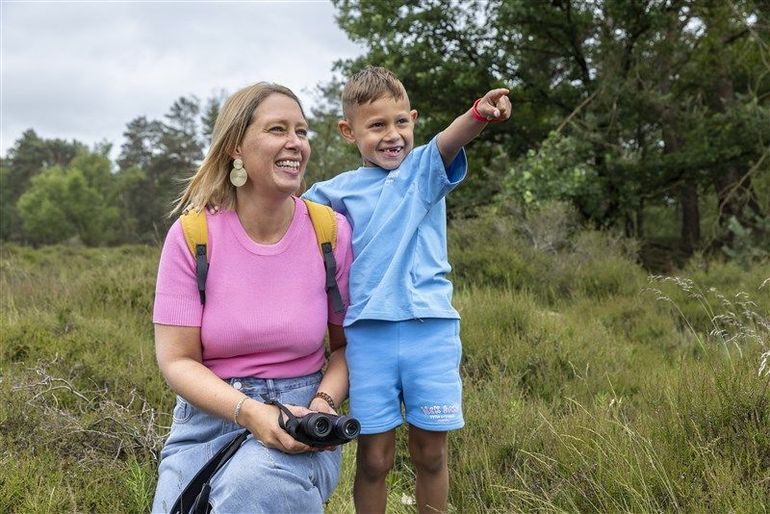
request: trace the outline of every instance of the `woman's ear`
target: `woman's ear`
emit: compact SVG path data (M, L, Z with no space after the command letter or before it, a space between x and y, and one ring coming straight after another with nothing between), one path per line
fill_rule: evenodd
M352 128L350 124L346 119L343 119L338 121L338 129L343 138L349 143L355 143L355 137Z

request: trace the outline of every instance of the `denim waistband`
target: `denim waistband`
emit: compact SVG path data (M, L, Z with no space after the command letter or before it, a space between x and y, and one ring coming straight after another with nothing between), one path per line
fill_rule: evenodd
M241 377L235 377L225 380L235 388L243 391L251 396L258 395L266 395L269 397L273 397L279 394L301 388L319 384L322 377L321 371L312 374L298 377L284 378L271 378Z

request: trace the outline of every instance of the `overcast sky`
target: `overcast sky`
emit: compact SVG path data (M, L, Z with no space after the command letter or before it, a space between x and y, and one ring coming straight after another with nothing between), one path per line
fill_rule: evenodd
M177 97L195 95L204 100L224 89L230 92L261 79L286 84L298 94L307 108L311 106L313 86L331 78L333 61L360 55L363 51L351 42L334 21L334 9L329 1L252 1L248 2L138 1L127 2L61 1L0 1L2 52L0 64L1 153L3 157L25 129L32 128L43 138L76 139L89 145L105 139L119 149L126 123L141 115L160 120Z

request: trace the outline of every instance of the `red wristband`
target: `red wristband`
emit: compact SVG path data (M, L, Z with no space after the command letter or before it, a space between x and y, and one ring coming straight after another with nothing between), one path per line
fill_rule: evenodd
M482 100L480 98L474 101L471 111L472 117L477 121L485 123L491 121L488 119L484 116L480 114L477 108L478 103Z
M477 121L487 123L497 123L503 120L490 119L484 116L478 111L477 107L478 103L483 99L479 98L474 103L471 110L472 117Z

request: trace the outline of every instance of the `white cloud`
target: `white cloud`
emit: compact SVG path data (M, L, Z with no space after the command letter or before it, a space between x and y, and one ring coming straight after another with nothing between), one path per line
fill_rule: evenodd
M287 85L310 107L312 87L332 77L332 62L362 53L335 24L333 6L328 2L24 2L4 1L1 6L2 58L0 65L2 124L0 152L3 156L25 129L34 128L41 137L75 139L90 144L106 139L119 148L126 123L140 115L160 119L178 96L196 95L203 100L223 90L231 91L262 79Z

